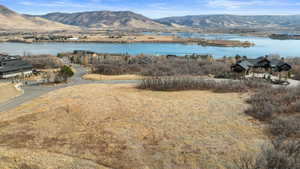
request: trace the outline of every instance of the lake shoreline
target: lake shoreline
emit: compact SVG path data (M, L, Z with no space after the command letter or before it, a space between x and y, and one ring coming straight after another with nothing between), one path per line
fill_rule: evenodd
M167 40L143 40L145 41L137 40L87 40L50 40L52 41L46 40L35 41L17 40L13 40L1 41L0 43L6 43L4 42L13 43L23 43L27 44L48 43L97 43L102 44L100 43L123 44L130 44L143 43L164 44L170 43L179 44L183 44L190 45L190 44L194 45L194 44L202 46L206 46L225 47L241 47L248 48L254 46L255 46L255 44L247 41L227 40L219 40L201 39L191 38L187 39L183 39L179 38L181 39Z
M170 36L160 36L165 38L163 42L158 42L152 39L149 39L144 37L137 37L136 41L128 43L119 43L115 37L113 41L108 41L96 42L91 40L82 42L76 41L66 41L68 42L60 41L44 41L28 43L16 42L0 42L0 53L5 53L13 55L18 55L31 54L35 55L44 54L48 54L57 55L58 53L71 52L75 50L87 50L99 53L118 53L134 55L144 54L149 55L172 55L183 56L193 54L211 54L213 57L218 58L234 56L238 55L242 56L246 56L250 58L255 58L267 55L277 54L283 57L298 57L300 55L297 49L300 44L300 41L292 40L275 40L264 37L243 36L237 35L230 35L226 34L222 35L192 34L177 34L187 39L191 37L194 37L198 39L207 39L207 41L211 41L223 39L233 41L247 41L255 44L255 46L247 47L222 47L215 45L206 45L204 44L200 45L196 43L174 43L174 41L170 43ZM123 37L125 40L129 36ZM142 42L143 38L147 40ZM154 36L146 36L150 38ZM97 37L91 39L99 38Z

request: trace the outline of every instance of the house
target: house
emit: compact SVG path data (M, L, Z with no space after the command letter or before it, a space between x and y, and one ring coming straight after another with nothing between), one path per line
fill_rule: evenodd
M0 55L0 78L4 79L11 78L18 76L24 76L31 75L33 72L33 66L27 62L23 60L18 56Z
M90 51L80 50L76 50L72 52L74 53L65 54L63 55L69 57L72 63L82 64L85 65L99 63L110 61L126 61L130 58L129 57L128 55L120 54L116 54L98 53Z
M165 58L170 59L177 58L179 56L175 55L172 55L170 54L165 56L167 57Z
M248 73L251 71L267 72L271 71L272 72L286 72L292 69L292 67L282 59L270 59L266 56L267 57L260 57L256 59L243 59L236 62L237 63L231 66L232 71L239 73L245 72Z
M246 71L250 70L253 65L253 63L252 63L247 60L242 60L244 61L240 61L235 64L231 66L231 69L235 72L239 73L244 72L248 72Z
M95 54L95 52L84 50L74 50L73 53L74 54L86 55L90 55Z
M279 72L288 71L292 69L292 66L282 60L275 59L271 59L273 60L270 60L270 65L273 70L277 72Z

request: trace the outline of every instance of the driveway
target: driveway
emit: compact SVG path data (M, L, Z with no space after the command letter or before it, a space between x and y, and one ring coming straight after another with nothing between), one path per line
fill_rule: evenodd
M50 92L58 89L65 88L71 86L86 84L96 83L103 84L123 84L134 83L138 83L138 81L136 80L121 80L101 81L94 81L82 79L81 77L87 73L87 70L83 67L79 65L72 65L75 70L76 70L74 75L71 79L70 77L70 82L66 84L61 84L53 86L37 85L39 86L23 86L22 89L24 90L24 94L9 101L8 102L0 103L0 112L8 111L17 107L24 103L32 100Z

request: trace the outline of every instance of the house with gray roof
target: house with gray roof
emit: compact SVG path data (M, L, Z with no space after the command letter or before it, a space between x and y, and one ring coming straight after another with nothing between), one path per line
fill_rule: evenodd
M18 56L0 55L0 78L4 79L11 78L18 76L24 76L32 74L33 70L33 66L29 63L23 60Z
M270 59L266 56L267 57L260 57L256 59L243 59L239 61L235 64L231 66L231 69L235 72L241 73L244 72L249 72L250 70L259 69L266 70L264 71L281 72L288 71L292 69L292 66L282 60L278 59Z

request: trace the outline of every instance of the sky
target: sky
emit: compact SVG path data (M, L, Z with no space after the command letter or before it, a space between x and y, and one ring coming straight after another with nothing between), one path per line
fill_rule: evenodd
M53 12L71 12L94 11L102 10L121 11L127 10L142 14L151 18L159 18L173 16L175 16L209 14L227 14L250 15L283 15L300 14L300 0L0 0L0 4L4 5L13 10L25 14L43 14Z

